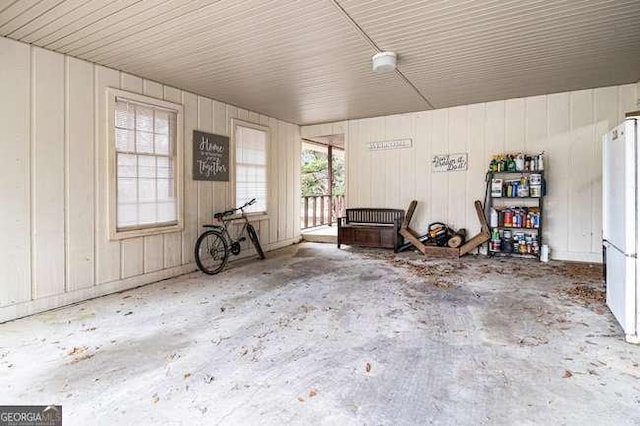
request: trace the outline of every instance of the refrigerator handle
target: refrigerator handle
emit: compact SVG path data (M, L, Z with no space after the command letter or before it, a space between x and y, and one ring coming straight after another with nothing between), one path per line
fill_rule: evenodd
M607 240L603 241L602 253L603 259L603 270L602 268L603 274L603 280L605 284L605 288L607 284L607 260L606 253L608 245L608 244Z

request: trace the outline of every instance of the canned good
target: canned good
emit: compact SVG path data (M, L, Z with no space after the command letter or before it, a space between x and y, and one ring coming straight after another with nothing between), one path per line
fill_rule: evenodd
M541 185L531 185L530 190L530 196L533 197L537 198L541 197Z
M530 184L533 185L541 185L542 183L542 175L537 173L532 173L530 176Z

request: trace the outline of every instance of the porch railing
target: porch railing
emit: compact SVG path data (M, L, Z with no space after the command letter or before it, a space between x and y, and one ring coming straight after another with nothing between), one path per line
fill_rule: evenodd
M331 225L337 222L337 218L344 215L344 195L311 195L309 196L302 196L301 201L301 229L305 229L322 225Z

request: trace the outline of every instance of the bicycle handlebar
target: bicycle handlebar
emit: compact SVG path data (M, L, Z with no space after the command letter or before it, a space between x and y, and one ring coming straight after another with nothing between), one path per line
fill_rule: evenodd
M256 203L256 198L253 198L240 207L236 208L236 210L240 210L252 205Z
M227 210L223 212L216 213L214 214L214 218L221 221L224 217L233 215L237 210L243 211L243 209L256 203L256 198L253 198L253 199L247 202L243 205L239 207L229 210Z

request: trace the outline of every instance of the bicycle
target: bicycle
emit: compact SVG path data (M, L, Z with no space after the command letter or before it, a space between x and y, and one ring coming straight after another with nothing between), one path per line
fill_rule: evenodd
M206 224L202 227L211 229L205 231L198 237L195 247L195 257L196 263L199 269L206 274L213 275L219 273L227 263L230 253L237 256L241 250L241 243L247 239L242 235L246 232L250 240L253 244L260 259L264 259L265 257L255 229L248 219L244 209L256 203L255 198L243 205L234 209L216 213L212 216L223 225ZM242 228L234 240L231 236L228 229L229 223L239 218L228 217L234 215L237 211L241 211L241 217L244 221Z

